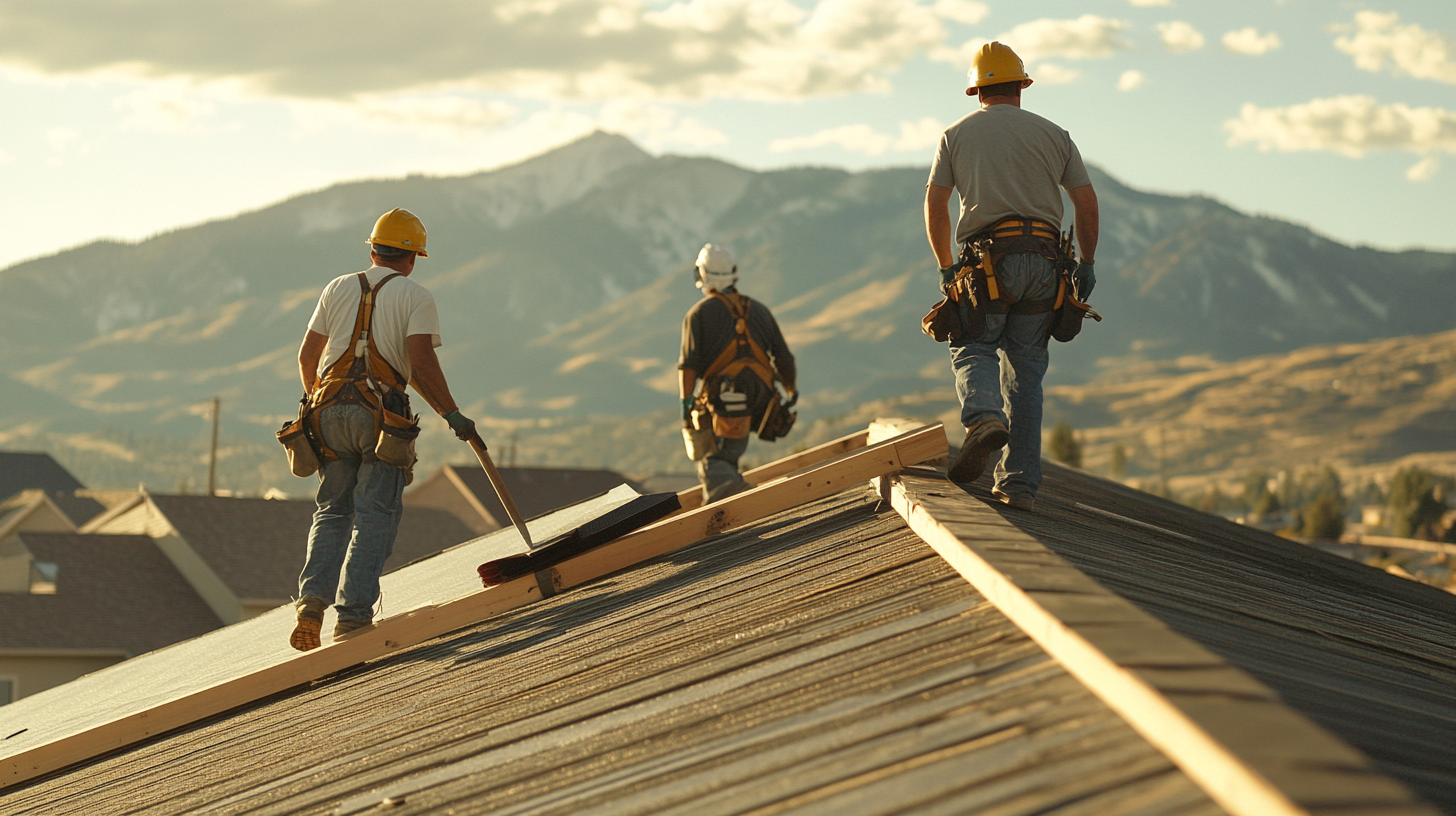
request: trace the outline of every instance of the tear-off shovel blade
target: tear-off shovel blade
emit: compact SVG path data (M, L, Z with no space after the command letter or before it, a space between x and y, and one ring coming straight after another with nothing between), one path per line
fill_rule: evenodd
M533 544L524 519L495 466L482 439L478 434L469 440L469 444L480 462L513 524L524 540L528 548L532 548Z

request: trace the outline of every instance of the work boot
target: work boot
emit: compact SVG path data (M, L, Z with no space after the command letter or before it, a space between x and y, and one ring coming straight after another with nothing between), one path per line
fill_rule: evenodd
M999 487L992 488L992 495L997 499L1011 508L1024 511L1029 513L1034 512L1035 504L1035 499L1027 496L1019 496L1011 495L1005 492Z
M296 619L296 626L290 637L289 644L298 651L306 651L317 648L321 645L320 636L322 625L323 612L329 605L327 601L314 597L304 597L295 601Z
M998 418L988 418L968 427L966 437L957 456L948 469L948 477L951 481L959 483L969 483L979 478L984 471L991 455L1005 446L1009 439L1009 434L1006 427Z
M357 631L373 625L372 619L362 620L349 620L341 618L337 620L333 632L333 640L337 641L348 636Z

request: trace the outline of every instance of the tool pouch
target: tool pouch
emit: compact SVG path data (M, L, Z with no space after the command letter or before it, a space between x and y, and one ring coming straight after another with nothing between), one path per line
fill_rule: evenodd
M298 419L284 423L282 427L275 435L277 439L285 448L292 474L299 477L307 477L317 472L320 466L319 457L306 431L306 417L308 406L305 400Z
M413 481L413 466L417 460L415 453L415 442L420 432L419 416L411 416L407 397L403 392L392 389L381 401L382 420L379 425L380 429L375 446L375 456L383 463L406 471L406 486Z
M682 431L687 455L691 461L700 461L717 452L716 439L706 412L694 410L688 427L684 427Z
M783 406L779 395L776 389L764 413L757 432L758 437L765 442L772 442L787 435L791 430L797 418L797 414L788 410Z
M1087 304L1076 299L1073 293L1075 289L1067 272L1063 270L1059 303L1054 312L1050 328L1051 337L1060 342L1070 342L1081 332L1084 318L1089 316L1099 323L1103 318Z
M948 297L946 297L932 307L930 311L921 319L922 333L929 335L937 342L952 342L960 338L960 327L959 304Z

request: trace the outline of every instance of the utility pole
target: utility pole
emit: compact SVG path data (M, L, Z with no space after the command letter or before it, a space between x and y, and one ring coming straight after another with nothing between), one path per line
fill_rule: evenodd
M215 397L212 406L212 427L207 491L209 496L215 496L215 484L217 457L217 448L220 406L220 397Z
M516 464L518 433L513 430L510 439L508 459L508 467L514 468Z

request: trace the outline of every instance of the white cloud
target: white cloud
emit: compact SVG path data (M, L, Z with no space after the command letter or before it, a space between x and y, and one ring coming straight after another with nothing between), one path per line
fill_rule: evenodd
M887 75L945 41L945 21L962 23L984 19L986 4L960 0L823 0L807 10L788 0L680 0L664 7L641 0L514 0L498 4L416 0L408 5L409 32L400 30L400 6L393 0L158 0L119 4L112 0L7 0L4 25L0 27L0 62L55 77L107 73L201 84L231 80L269 97L342 100L404 92L455 93L464 90L522 93L561 99L701 99L711 97L787 99L888 89Z
M812 135L775 139L769 145L769 152L779 153L818 148L835 145L845 150L870 155L878 155L888 152L901 152L927 150L937 145L946 126L933 118L927 117L914 122L901 122L899 137L884 134L865 124L846 125L822 130Z
M1322 99L1282 108L1261 108L1251 103L1242 105L1239 118L1224 122L1231 146L1253 142L1260 150L1299 151L1329 151L1352 157L1379 150L1400 150L1418 153L1447 152L1456 153L1456 112L1432 107L1413 108L1399 103L1383 105L1370 96L1351 95Z
M1221 41L1224 48L1231 52L1248 55L1256 56L1281 47L1282 44L1277 34L1271 32L1265 35L1260 35L1255 27L1247 27L1242 29L1227 32L1223 36Z
M1085 14L1075 19L1055 19L1045 18L1021 24L996 38L1014 49L1027 62L1052 57L1075 59L1107 58L1120 51L1131 49L1131 44L1121 38L1121 34L1132 25L1126 21L1109 19L1090 14Z
M960 23L973 25L981 22L991 12L986 3L969 0L936 0L934 7L935 13L944 19Z
M1032 77L1034 81L1046 84L1068 84L1080 77L1080 72L1054 63L1042 63L1028 68L1028 76Z
M650 104L632 100L625 100L604 104L599 116L600 128L633 137L651 149L658 149L671 145L685 145L696 149L725 143L729 140L725 134L690 117L682 117L671 106Z
M516 115L517 110L514 106L498 101L483 102L466 97L449 95L441 96L394 95L390 96L366 96L356 100L352 106L365 118L388 125L442 131L454 133L493 129L504 125Z
M1173 5L1171 0L1129 0L1130 4L1137 7L1164 7Z
M1190 24L1183 21L1159 23L1155 26L1159 32L1162 44L1170 51L1176 53L1186 53L1200 49L1205 45L1205 37Z
M1456 43L1438 33L1427 31L1414 24L1400 26L1398 13L1381 14L1373 11L1360 11L1355 16L1355 32L1353 36L1340 36L1335 41L1336 48L1354 57L1356 66L1363 70L1374 72L1389 70L1391 74L1456 84Z
M201 133L207 131L200 120L216 113L216 106L212 100L177 83L151 83L114 99L111 107L127 113L121 124L122 129L166 133Z
M1140 87L1145 81L1145 76L1141 71L1135 70L1127 70L1121 74L1117 83L1117 89L1124 92L1134 90Z
M1428 156L1409 168L1405 174L1407 179L1414 182L1422 182L1430 180L1435 174L1439 168L1440 162L1435 156Z

